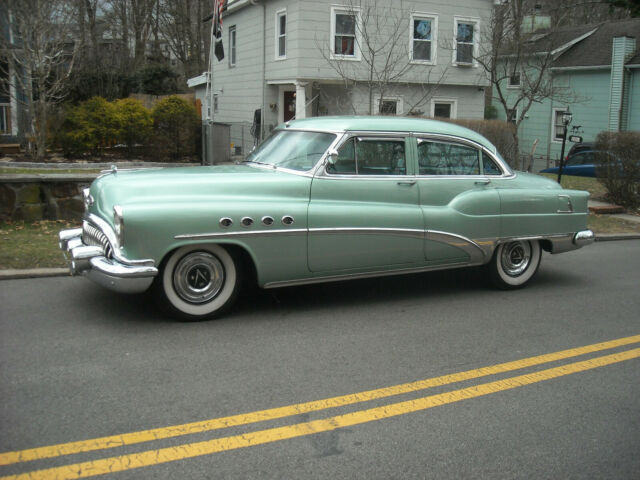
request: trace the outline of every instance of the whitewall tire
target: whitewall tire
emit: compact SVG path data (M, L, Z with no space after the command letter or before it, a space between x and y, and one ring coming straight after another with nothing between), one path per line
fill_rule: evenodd
M195 321L213 318L227 310L232 304L238 294L240 282L240 270L235 260L224 247L214 244L208 245L196 245L181 247L170 254L165 262L157 279L156 292L160 304L173 315L185 321Z
M537 271L541 260L541 250L540 243L536 240L519 240L500 244L496 249L492 260L489 269L492 282L499 288L504 289L511 289L520 288L530 281Z

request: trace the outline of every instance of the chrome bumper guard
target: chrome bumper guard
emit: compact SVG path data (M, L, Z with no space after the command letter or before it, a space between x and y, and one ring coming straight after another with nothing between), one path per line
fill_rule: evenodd
M595 240L595 234L590 230L584 230L578 232L574 235L573 242L578 248L593 243Z
M138 262L129 265L121 255L118 259L112 258L107 258L102 247L89 245L85 245L82 240L82 227L59 232L59 245L68 260L71 275L84 275L93 281L109 289L123 293L138 293L147 290L150 286L158 272L157 268L149 261L142 265Z

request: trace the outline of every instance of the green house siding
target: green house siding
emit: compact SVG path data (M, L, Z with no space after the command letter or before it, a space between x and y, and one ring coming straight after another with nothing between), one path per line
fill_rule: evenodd
M578 102L569 104L574 119L568 130L570 135L573 126L581 126L579 135L586 141L593 141L599 132L609 130L610 110L610 69L605 69L554 71L554 84L570 87ZM531 153L534 141L539 140L536 150L536 156L548 156L552 159L559 159L561 150L561 142L552 139L554 109L564 109L568 104L546 100L541 103L532 105L519 129L520 152L527 154ZM640 130L640 69L634 69L629 86L628 130ZM493 105L499 109L499 118L506 119L504 112L494 93ZM509 97L513 102L518 91L509 89ZM565 151L573 145L568 141Z

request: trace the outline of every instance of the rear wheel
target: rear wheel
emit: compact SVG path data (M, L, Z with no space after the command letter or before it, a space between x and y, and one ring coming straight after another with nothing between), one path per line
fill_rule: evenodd
M520 240L501 244L497 247L490 265L489 270L492 282L499 288L504 289L515 289L523 286L534 276L538 269L541 259L541 250L539 242L535 240Z
M164 264L157 282L156 294L161 305L173 315L185 321L195 321L213 318L225 312L232 304L238 293L240 282L240 270L237 263L227 250L220 245L208 245L186 246L178 249L171 253Z

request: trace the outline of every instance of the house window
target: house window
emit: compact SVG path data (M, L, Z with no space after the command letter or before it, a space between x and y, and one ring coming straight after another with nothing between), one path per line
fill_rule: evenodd
M431 103L431 117L446 118L456 118L457 114L457 101L453 99L433 99Z
M564 131L563 118L563 114L566 109L564 108L554 108L553 110L552 123L552 140L555 142L562 142Z
M230 49L229 58L229 66L234 67L236 64L236 26L230 26L229 29L229 51Z
M402 97L383 97L382 99L378 97L375 102L375 109L376 113L384 115L403 115L403 102Z
M213 99L213 107L214 113L218 113L218 95L216 94L214 94Z
M434 45L437 45L436 36L437 21L435 17L419 16L411 15L411 43L410 48L412 60L418 62L431 63L435 63Z
M332 11L331 26L333 43L332 48L332 58L350 58L359 59L358 33L359 17L359 10L354 8L350 9L341 9L333 7Z
M0 104L0 134L11 134L11 123L10 125L11 113L10 104Z
M281 59L286 58L286 21L287 19L286 10L281 10L283 11L276 12L276 59Z
M455 27L455 45L454 60L457 65L472 65L474 62L474 56L477 55L477 48L479 32L479 22L476 20L456 18L454 23Z
M518 72L514 72L508 76L508 80L507 87L510 88L516 88L520 87L521 78L520 77L520 73Z

